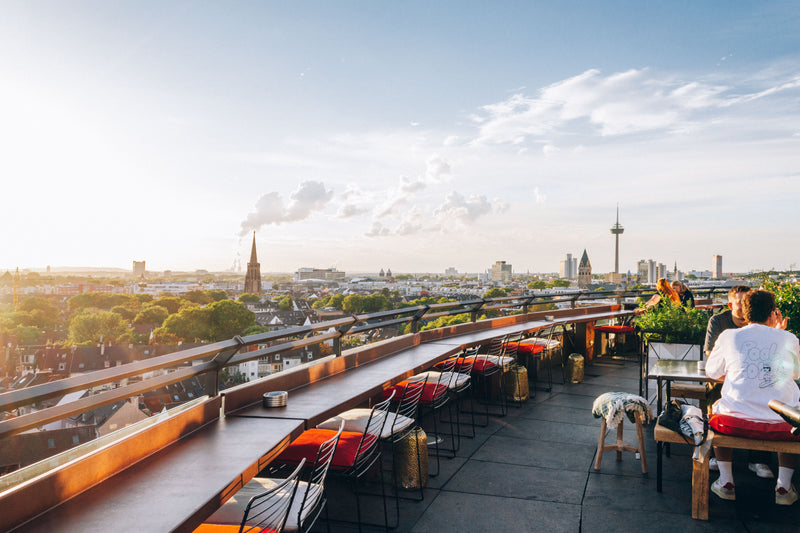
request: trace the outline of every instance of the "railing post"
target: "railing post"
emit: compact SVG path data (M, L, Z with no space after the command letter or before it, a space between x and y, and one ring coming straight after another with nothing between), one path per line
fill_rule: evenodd
M418 333L419 329L419 322L423 316L427 313L431 306L425 305L423 310L414 314L410 323L411 328L411 333Z
M336 357L340 357L342 354L341 338L358 322L358 317L354 314L351 316L353 320L351 323L341 326L337 330L339 336L333 339L333 350Z

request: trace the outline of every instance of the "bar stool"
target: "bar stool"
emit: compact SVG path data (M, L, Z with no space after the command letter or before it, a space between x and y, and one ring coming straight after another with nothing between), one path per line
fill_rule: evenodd
M601 464L602 456L604 451L615 451L617 461L622 461L622 451L639 453L643 475L648 472L645 451L642 425L653 419L652 411L643 397L633 394L621 392L609 392L598 396L593 403L592 413L595 418L602 418L601 428L594 469L599 471ZM638 441L638 447L628 445L623 442L623 423L625 415L636 426ZM605 445L606 430L617 428L617 438L615 444Z
M635 328L627 325L619 325L609 324L611 325L595 326L595 333L599 333L606 336L606 344L610 358L613 359L621 358L623 354L621 349L626 343L627 335L635 333Z

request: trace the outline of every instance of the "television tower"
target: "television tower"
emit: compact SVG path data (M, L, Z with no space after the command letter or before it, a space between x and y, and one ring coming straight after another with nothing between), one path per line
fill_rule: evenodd
M615 268L614 272L619 274L619 235L623 233L624 229L619 223L619 207L617 203L617 211L616 222L611 228L611 232L615 237Z

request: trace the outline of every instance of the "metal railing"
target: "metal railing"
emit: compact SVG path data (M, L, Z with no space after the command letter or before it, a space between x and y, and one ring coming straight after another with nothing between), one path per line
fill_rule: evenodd
M212 396L219 394L220 373L225 367L284 352L295 350L331 340L334 354L339 357L342 353L342 340L345 336L390 327L408 326L410 332L417 333L423 323L437 318L469 313L471 322L477 321L482 312L528 313L532 306L551 304L573 308L583 305L597 304L601 300L648 297L655 293L654 289L607 291L573 291L562 294L533 294L430 304L352 316L309 325L243 337L237 336L232 339L38 385L0 394L0 412L10 413L24 406L61 397L69 393L113 384L148 373L163 371L167 373L93 394L75 401L16 416L0 421L0 438L7 437L192 378L206 379L206 392ZM712 297L728 290L724 287L693 287L694 295ZM244 349L265 344L269 347L243 352Z

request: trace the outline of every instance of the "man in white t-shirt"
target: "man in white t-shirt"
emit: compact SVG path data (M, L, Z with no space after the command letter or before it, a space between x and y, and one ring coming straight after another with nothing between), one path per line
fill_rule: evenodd
M748 322L747 326L723 331L717 339L706 364L706 374L713 379L725 379L720 400L714 404L713 414L725 414L761 422L782 422L781 418L768 407L769 400L775 399L793 406L800 404L800 390L795 382L800 376L800 345L796 336L780 328L785 322L776 306L774 293L762 290L755 290L746 294L743 300L743 316ZM778 453L779 472L776 490L776 504L790 505L799 498L791 481L796 461L796 454ZM734 500L735 494L732 472L733 449L714 447L715 453L718 461L720 476L712 485L711 490L723 499Z

